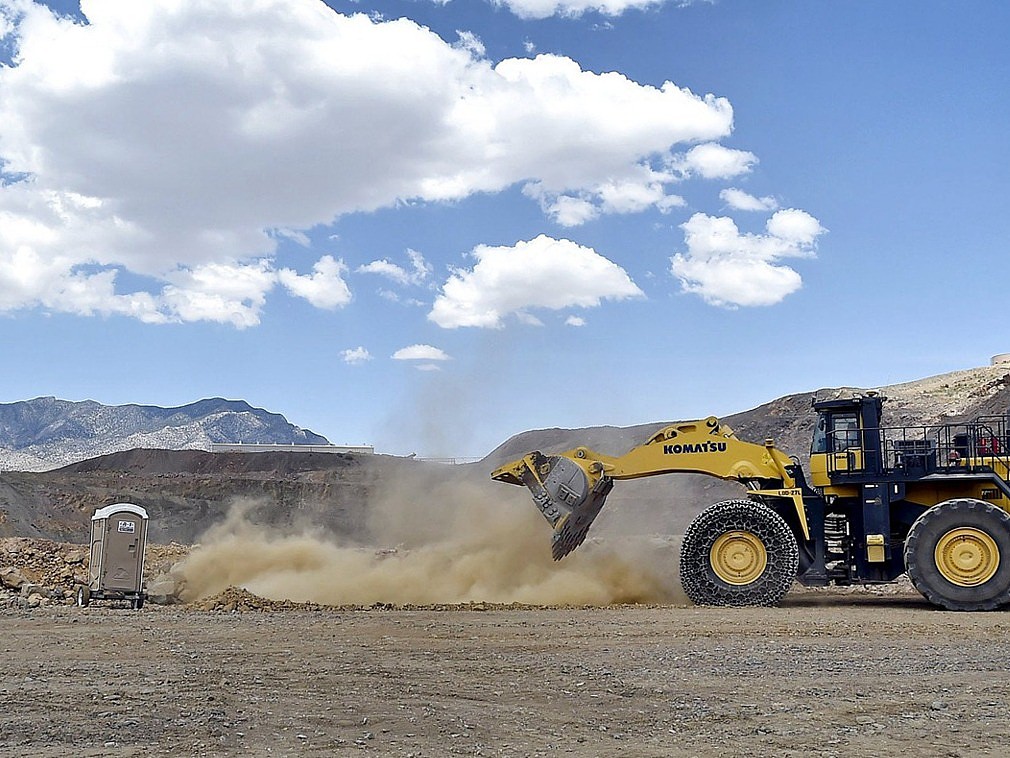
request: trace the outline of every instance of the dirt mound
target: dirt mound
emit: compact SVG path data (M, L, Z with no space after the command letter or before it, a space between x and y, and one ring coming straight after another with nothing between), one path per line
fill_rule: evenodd
M25 585L33 585L44 591L39 593L47 600L64 601L71 599L76 585L87 582L88 572L88 549L83 546L24 538L0 539L0 587L11 594L19 593Z
M261 597L241 588L229 587L219 594L190 603L187 607L194 611L243 612L255 611L280 612L296 610L309 611L320 611L324 607L313 603L300 603L287 600L273 600Z

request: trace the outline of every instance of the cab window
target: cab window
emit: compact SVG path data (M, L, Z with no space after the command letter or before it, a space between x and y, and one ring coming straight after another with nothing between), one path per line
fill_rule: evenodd
M840 414L833 417L832 430L832 441L831 448L833 452L843 452L850 449L861 447L857 414Z
M812 440L811 453L828 453L827 417L823 416L819 416Z

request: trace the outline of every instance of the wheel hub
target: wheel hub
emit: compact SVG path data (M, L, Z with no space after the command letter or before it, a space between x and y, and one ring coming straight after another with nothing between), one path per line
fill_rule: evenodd
M999 567L1000 559L999 549L994 539L983 530L972 527L959 527L949 531L940 538L935 549L935 557L936 565L942 576L955 585L966 587L973 587L983 584L993 577Z
M719 536L713 544L710 553L710 563L717 577L728 584L738 586L750 584L758 579L767 567L767 551L761 539L752 533L745 531L730 531Z

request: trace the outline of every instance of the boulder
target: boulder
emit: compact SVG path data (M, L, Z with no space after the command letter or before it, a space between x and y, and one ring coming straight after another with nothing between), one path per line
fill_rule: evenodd
M16 567L8 566L0 569L0 585L12 589L17 590L28 581L26 577Z
M178 588L176 583L172 578L165 576L161 576L151 581L146 588L146 592L149 602L162 605L172 603L178 601Z

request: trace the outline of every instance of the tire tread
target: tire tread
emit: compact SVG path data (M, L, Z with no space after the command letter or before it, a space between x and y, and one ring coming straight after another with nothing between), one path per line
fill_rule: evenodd
M697 605L728 606L776 606L790 589L797 574L799 562L799 550L794 534L783 518L764 503L746 499L735 499L715 503L704 510L691 522L683 538L680 559L680 574L682 587L689 598ZM711 572L709 555L712 544L720 534L739 529L751 531L761 538L768 553L768 565L761 577L750 585L732 586L721 581Z
M1010 602L1010 514L990 503L972 498L956 498L939 503L921 514L909 530L904 547L904 558L907 572L915 588L932 604L950 611L994 611ZM945 582L942 577L934 578L932 574L937 573L934 555L936 540L943 533L961 525L978 526L976 520L986 523L1000 550L1001 569L989 582L999 582L988 589L986 594L979 593L978 588L965 588Z

